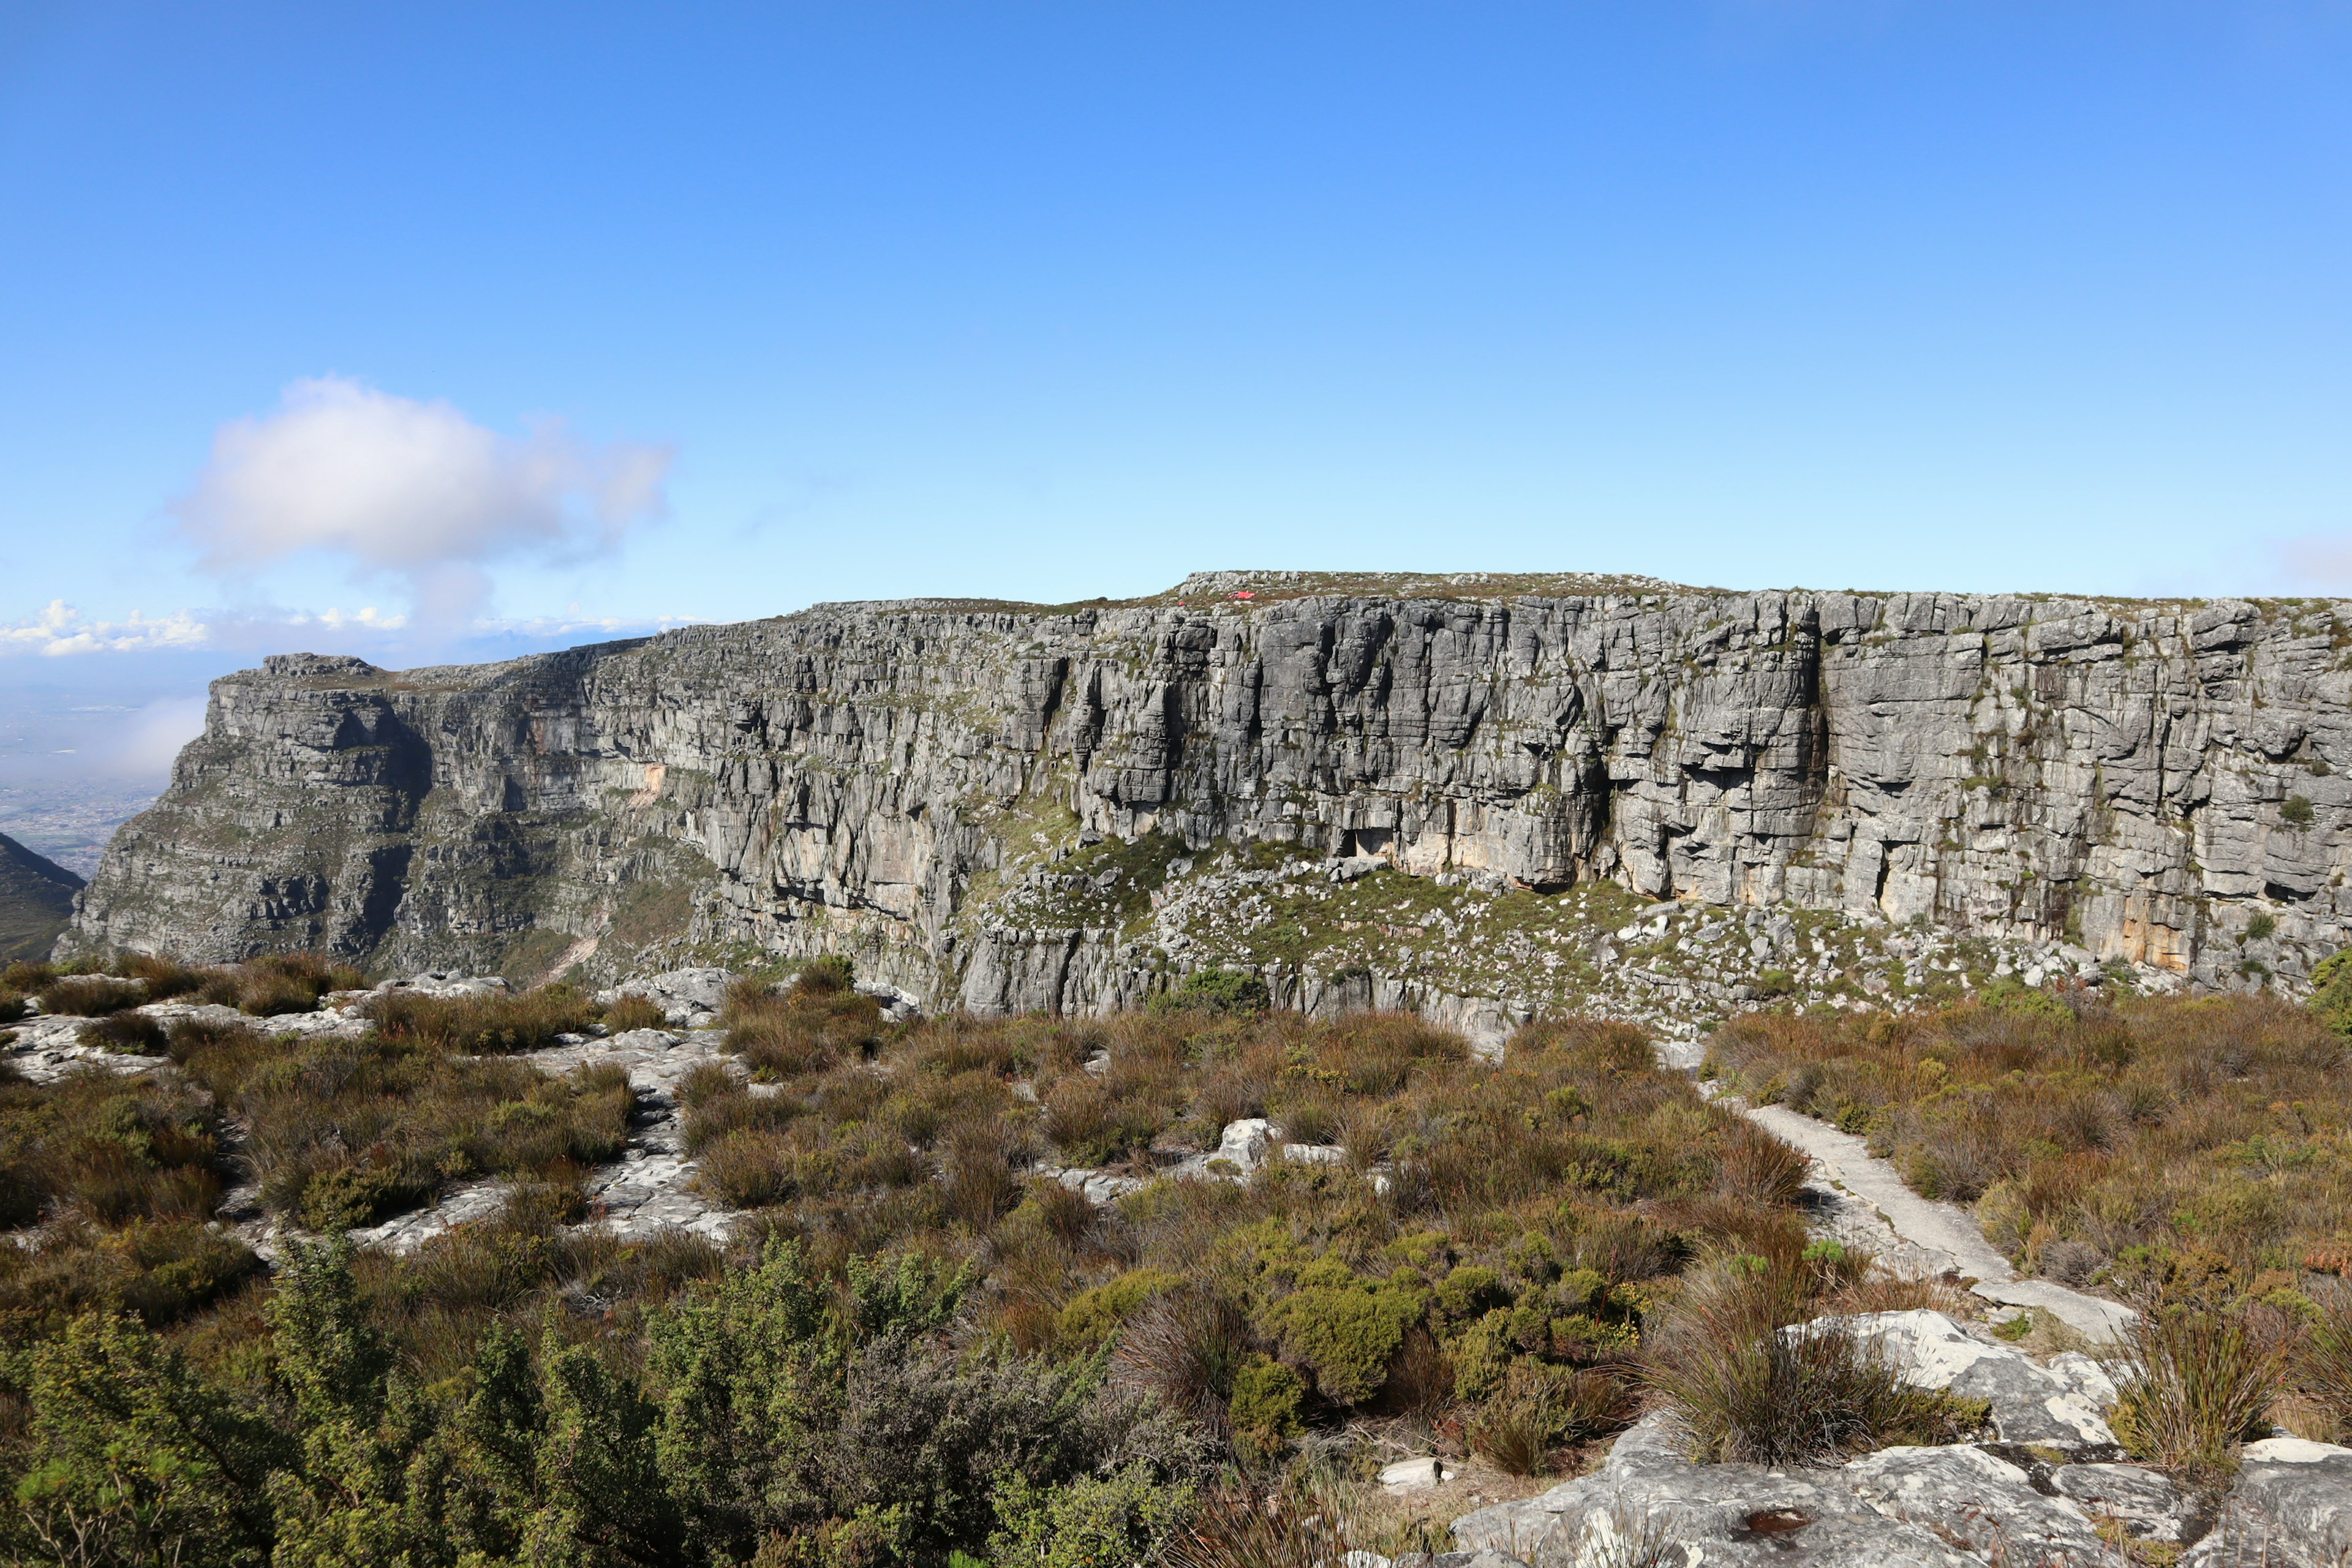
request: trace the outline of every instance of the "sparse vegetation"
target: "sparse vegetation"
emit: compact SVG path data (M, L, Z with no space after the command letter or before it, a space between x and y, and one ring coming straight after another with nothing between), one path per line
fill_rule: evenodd
M806 965L786 986L740 985L725 1013L735 1063L703 1066L679 1084L687 1142L712 1194L748 1210L732 1259L694 1237L626 1245L582 1226L581 1171L617 1151L633 1096L613 1068L550 1078L508 1054L590 1021L576 994L374 1001L373 1037L272 1037L266 1020L181 1019L162 1042L170 1069L0 1087L15 1225L36 1244L0 1249L0 1323L23 1354L0 1365L0 1458L25 1484L16 1552L76 1521L188 1563L297 1559L367 1521L372 1548L425 1563L502 1560L539 1539L609 1564L908 1563L1084 1563L1244 1545L1254 1497L1366 1423L1448 1434L1499 1468L1533 1474L1631 1417L1646 1319L1675 1296L1686 1259L1800 1237L1787 1155L1654 1066L1638 1030L1576 1019L1524 1030L1497 1067L1418 1019L1368 1014L1329 1023L1212 1005L1097 1021L947 1017L890 1026L838 965ZM394 1256L296 1249L273 1284L238 1242L203 1225L233 1172L277 1215L319 1232L370 1222L479 1174L510 1178L504 1213ZM1160 1179L1259 1114L1316 1158L1272 1156L1251 1182ZM128 1420L167 1466L123 1481L96 1433ZM1137 1187L1108 1205L1034 1173L1039 1164L1111 1172ZM158 966L140 980L194 996L206 982Z
M2138 1453L2185 1474L2209 1479L2228 1469L2235 1445L2264 1418L2282 1385L2315 1428L2346 1431L2345 1302L2352 1263L2352 1092L2335 994L2352 985L2341 956L2320 966L2321 992L2308 1009L2267 995L2136 1001L2118 1007L1975 1005L1932 1014L1825 1017L1755 1015L1717 1031L1710 1061L1730 1090L1787 1105L1866 1136L1921 1193L1972 1204L1988 1237L2025 1268L2076 1288L2104 1288L2153 1303L2130 1347L2133 1373L2116 1427Z
M1974 1205L1990 1237L2024 1266L2076 1285L2137 1277L2181 1258L2202 1259L2258 1295L2352 1265L2352 1096L2344 1039L2310 1011L2268 996L2139 1000L2116 1008L1972 1005L1929 1014L1816 1017L1759 1014L1733 1021L1715 1035L1710 1061L1729 1090L1808 1113L1869 1138L1920 1193Z

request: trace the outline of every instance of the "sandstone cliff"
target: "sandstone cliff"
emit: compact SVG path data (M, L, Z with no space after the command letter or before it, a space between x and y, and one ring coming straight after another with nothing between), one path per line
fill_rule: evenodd
M2074 957L2215 985L2296 982L2345 939L2352 732L2352 628L2340 604L1700 590L1634 579L1262 575L1203 575L1151 600L1059 606L933 601L847 605L487 666L386 672L352 659L289 655L215 683L205 733L180 756L170 792L110 845L65 946L165 949L208 960L317 946L386 971L443 966L605 976L677 952L843 952L915 995L988 1009L1130 1004L1211 955L1251 962L1298 1005L1407 998L1431 930L1461 963L1440 990L1473 992L1486 943L1436 889L1475 889L1516 931L1573 902L1607 929L1663 900L1749 911L1737 946L1801 954L1828 928L1906 926L2069 944ZM1529 961L1566 974L1619 959L1611 939L1537 935ZM1373 888L1413 906L1409 927L1360 902Z

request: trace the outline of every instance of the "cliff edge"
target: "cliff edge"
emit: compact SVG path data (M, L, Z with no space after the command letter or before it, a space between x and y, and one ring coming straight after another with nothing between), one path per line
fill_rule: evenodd
M845 605L490 665L388 672L354 659L288 655L214 683L205 732L181 754L167 795L118 834L80 903L66 949L161 949L207 961L314 947L377 969L613 975L684 952L843 952L909 994L989 1010L1127 1005L1221 953L1219 933L1260 932L1255 947L1231 950L1298 1005L1349 994L1392 1004L1447 921L1439 889L1475 889L1523 926L1561 898L1598 899L1607 926L1664 902L1794 919L1792 952L1824 921L2061 944L2079 959L2211 987L2297 982L2347 939L2352 630L2343 604L1708 590L1630 578L1206 574L1148 600L1057 606L940 600ZM1341 892L1375 872L1412 923L1284 896L1325 876ZM1614 956L1591 943L1541 961L1558 971ZM1212 910L1196 884L1242 889ZM1482 937L1452 943L1474 967Z

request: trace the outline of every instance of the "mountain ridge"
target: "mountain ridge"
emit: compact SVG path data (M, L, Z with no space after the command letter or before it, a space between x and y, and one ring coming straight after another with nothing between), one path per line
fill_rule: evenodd
M1212 573L1148 599L1047 607L933 599L843 605L481 666L387 672L349 658L281 655L215 684L205 734L182 753L171 790L109 848L68 947L166 947L207 959L313 945L372 964L609 975L688 952L846 956L914 996L989 1011L1131 1006L1209 963L1255 969L1293 1006L1416 1003L1442 994L1540 1006L1533 978L1422 973L1423 955L1340 944L1300 899L1232 879L1277 874L1304 888L1344 860L1423 903L1440 883L1550 910L1565 892L1601 903L1555 970L1617 962L1603 935L1646 904L1798 918L1789 963L1850 926L2021 942L2152 980L2217 988L2298 984L2352 929L2343 884L2352 807L2352 623L2336 603L1725 590L1592 576ZM1195 952L1159 917L1219 876L1218 899L1267 904L1265 942L1210 910Z
M0 834L0 963L45 959L73 915L75 896L84 885L82 879L5 834Z

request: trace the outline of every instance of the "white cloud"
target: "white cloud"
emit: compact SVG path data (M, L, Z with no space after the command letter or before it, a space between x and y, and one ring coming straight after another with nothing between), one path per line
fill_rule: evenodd
M141 776L165 777L181 748L204 731L207 700L200 696L165 698L150 703L128 716L100 763L114 772Z
M91 622L60 598L32 620L0 626L0 647L58 656L105 651L120 652L194 648L206 645L211 628L184 609L158 620L149 620L134 610L121 622Z
M571 559L611 546L633 525L661 513L671 452L666 447L624 443L595 445L575 439L558 421L543 422L518 439L477 425L446 402L418 403L335 376L294 382L273 414L232 421L216 432L210 464L178 510L184 530L203 549L207 570L239 573L310 551L346 553L364 571L405 578L419 618L443 626L463 626L486 604L490 585L482 563L516 553Z

